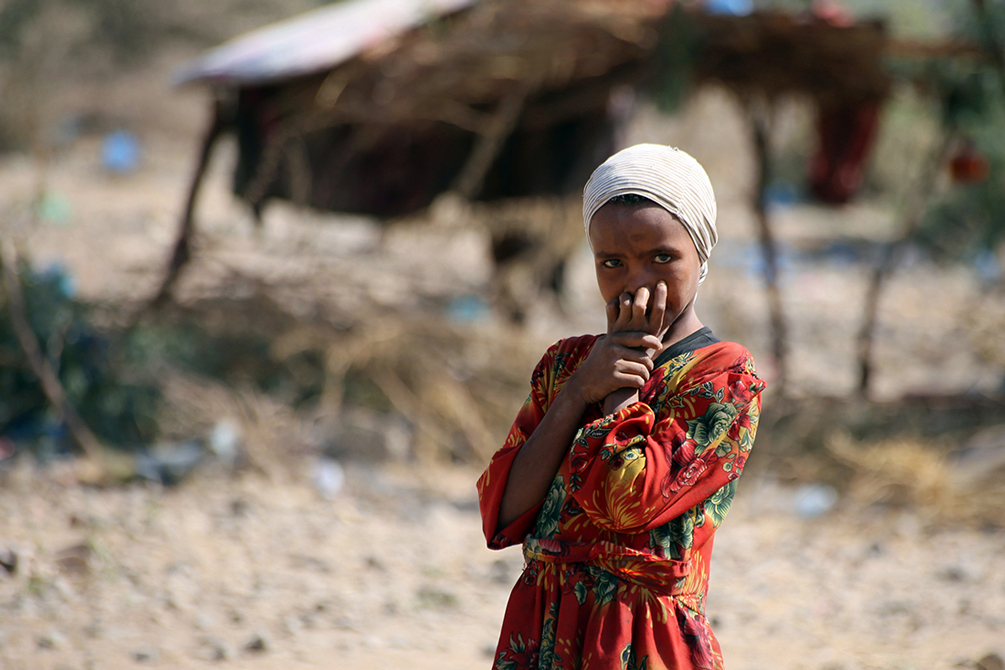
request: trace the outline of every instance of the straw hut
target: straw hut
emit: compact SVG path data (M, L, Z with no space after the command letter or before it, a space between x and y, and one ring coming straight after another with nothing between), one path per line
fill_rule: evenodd
M369 214L388 219L421 211L447 190L473 201L560 195L578 192L593 167L616 148L617 131L629 112L623 92L680 90L684 78L695 84L715 80L746 98L803 94L831 107L883 99L890 85L881 64L885 36L879 24L840 25L808 16L758 13L742 16L707 13L698 4L658 0L347 0L250 33L211 51L180 73L179 84L207 84L213 92L214 119L205 136L170 266L158 298L165 298L188 256L194 207L203 172L216 141L224 132L236 134L239 152L232 188L257 214L270 198L280 198L326 210Z

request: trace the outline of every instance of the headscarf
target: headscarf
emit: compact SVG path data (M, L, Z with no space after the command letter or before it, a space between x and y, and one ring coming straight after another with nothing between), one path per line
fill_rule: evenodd
M628 194L639 195L651 200L675 216L684 226L695 245L700 263L699 285L705 279L710 251L717 241L716 218L717 208L713 190L706 172L696 160L684 151L671 147L653 144L639 144L620 151L609 158L595 170L584 188L583 205L584 224L588 236L591 221L596 212L613 197Z

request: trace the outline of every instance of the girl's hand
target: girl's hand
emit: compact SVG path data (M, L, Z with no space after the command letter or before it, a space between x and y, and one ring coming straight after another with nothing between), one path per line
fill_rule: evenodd
M653 363L647 351L657 349L662 345L656 335L635 331L610 333L598 339L587 358L571 377L566 385L588 404L602 402L611 394L622 389L636 390L641 388L649 378Z
M661 342L670 325L666 312L667 286L661 281L656 284L654 293L650 296L650 290L646 287L639 288L634 296L627 292L607 304L608 333L636 332L654 335ZM662 345L648 351L650 355Z
M596 352L596 367L582 377L582 387L589 402L601 402L604 415L616 412L638 400L638 391L648 380L653 367L653 355L662 348L662 339L670 325L666 316L667 285L659 281L652 296L648 287L639 287L634 296L627 291L607 304L608 335L598 341L580 370L587 367ZM598 392L604 394L597 399Z

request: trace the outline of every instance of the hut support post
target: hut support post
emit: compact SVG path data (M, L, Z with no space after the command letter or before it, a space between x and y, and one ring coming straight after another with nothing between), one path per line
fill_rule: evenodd
M905 208L901 232L897 239L887 243L872 275L866 293L862 325L857 338L858 364L859 368L858 391L864 397L868 397L874 370L873 351L881 297L885 282L899 263L908 245L914 237L935 188L938 177L948 157L952 142L952 134L947 132L943 137L934 155L927 160L916 185L909 194Z
M197 163L188 192L185 206L172 254L159 290L151 302L151 306L155 308L162 306L170 297L172 289L179 277L182 269L191 258L191 240L194 230L194 210L197 199L213 149L217 141L222 134L225 126L220 102L214 104L212 121L203 138Z
M771 163L768 121L764 110L753 110L749 112L755 151L757 175L754 198L754 206L764 263L764 276L770 316L772 352L776 367L775 390L781 396L785 395L788 373L787 366L788 346L788 330L783 308L779 284L778 249L767 208L767 190L771 175Z
M991 56L1004 94L1005 92L1005 46L1000 35L996 33L994 24L988 10L986 0L972 0L972 4L983 33L983 38L991 52Z
M502 99L497 109L490 119L486 129L482 132L454 184L453 190L466 200L474 199L481 190L484 180L507 138L512 134L522 113L526 99L533 87L529 81L517 86Z

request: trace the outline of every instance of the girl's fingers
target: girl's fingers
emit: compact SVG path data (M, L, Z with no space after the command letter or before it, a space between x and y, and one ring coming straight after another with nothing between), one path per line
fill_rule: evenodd
M653 368L653 362L649 355L643 350L634 348L622 350L621 360L641 364L646 367L647 371L651 371Z
M666 310L666 302L668 291L666 283L661 281L656 284L653 300L653 308L650 317L651 332L662 333L664 326L663 322Z
M619 320L621 310L620 305L621 300L620 297L609 301L606 305L606 312L608 327L608 332L610 333Z
M624 331L645 331L661 337L667 328L665 323L667 306L668 288L665 282L661 281L652 289L645 286L638 288L634 294L627 292L621 294L618 299L617 314L615 319L613 301L607 305L608 333Z
M618 367L621 373L639 377L646 381L648 380L651 372L650 368L641 362L639 362L624 360Z
M611 353L614 357L611 363L614 373L625 372L629 372L640 375L647 379L653 368L653 363L651 359L645 352L638 349L632 349L620 347Z
M617 317L614 323L613 332L626 330L632 318L632 310L633 296L629 293L625 292L620 295L618 299L618 312Z
M631 356L627 355L618 359L614 365L615 372L622 370L631 370L640 374L644 372L647 379L653 368L652 360L640 352L632 352Z
M648 288L643 286L638 289L634 297L632 312L632 318L637 323L644 322L647 309L649 304L650 292Z
M627 292L626 292L621 295L620 299L621 303L620 308L620 316L626 323L631 319L634 296Z
M647 333L642 338L642 342L641 346L650 351L661 349L663 345L661 337L655 334Z
M600 338L584 364L577 369L573 376L585 397L591 402L598 402L614 391L620 388L638 389L643 387L650 377L655 364L647 351L660 347L660 340L652 334L637 330L631 331L614 332Z
M624 331L615 333L609 336L613 342L628 349L659 349L662 345L660 338L654 334L641 331Z
M625 372L619 372L615 374L615 378L618 382L620 388L627 387L641 389L648 380L648 373L644 376L627 371Z

